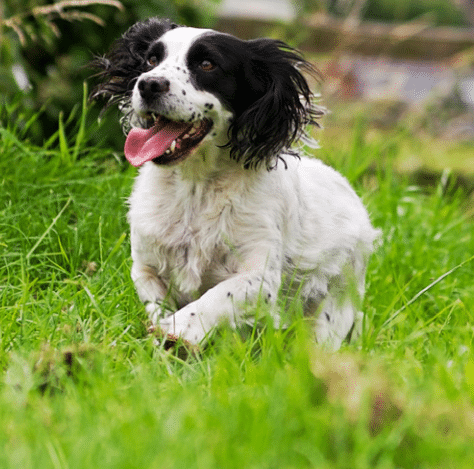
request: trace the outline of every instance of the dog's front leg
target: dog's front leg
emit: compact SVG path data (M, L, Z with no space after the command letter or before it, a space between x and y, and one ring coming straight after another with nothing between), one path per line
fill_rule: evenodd
M153 267L143 264L138 261L134 261L131 272L131 276L135 286L138 295L140 299L144 304L150 320L153 324L157 324L159 319L167 314L167 308L165 303L165 299L167 296L167 288L164 283L158 275Z
M280 281L279 275L274 274L269 276L256 273L239 274L220 283L208 291L197 300L190 303L179 310L173 315L159 321L159 326L165 333L180 337L192 344L199 344L211 330L223 322L226 322L235 328L242 320L245 314L244 304L255 304L260 296L265 303L274 303L276 299Z

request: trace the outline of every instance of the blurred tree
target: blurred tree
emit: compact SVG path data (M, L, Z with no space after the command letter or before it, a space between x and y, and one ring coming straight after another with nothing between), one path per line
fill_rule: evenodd
M362 0L363 5L361 5L361 0L304 0L305 8L311 11L322 10L334 15L344 17L351 13L354 8L361 8L361 19L376 21L393 22L404 22L413 20L428 15L431 22L435 25L443 25L464 26L469 23L469 16L474 16L474 4L472 0Z
M451 0L399 0L395 2L392 0L368 0L365 9L364 19L383 21L390 21L401 22L410 21L421 17L427 14L431 23L436 26L448 25L455 26L466 26L468 23L465 13Z

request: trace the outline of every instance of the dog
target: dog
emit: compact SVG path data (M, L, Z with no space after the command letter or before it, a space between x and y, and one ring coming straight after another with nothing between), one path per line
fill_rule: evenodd
M304 73L315 71L299 52L280 41L269 39L244 40L212 30L179 26L166 19L151 18L134 25L119 39L105 56L95 58L94 66L100 79L92 94L93 99L105 97L108 105L118 104L123 116L121 121L127 136L124 149L127 160L139 170L129 202L128 220L131 228L132 279L153 325L168 337L181 339L192 345L204 343L214 329L224 322L234 327L253 319L257 304L266 305L275 322L279 322L278 300L282 295L299 294L304 314L312 315L315 340L333 350L338 349L354 327L359 330L367 260L378 236L361 201L344 177L318 160L304 155L302 143L312 143L305 130L325 113L316 103Z

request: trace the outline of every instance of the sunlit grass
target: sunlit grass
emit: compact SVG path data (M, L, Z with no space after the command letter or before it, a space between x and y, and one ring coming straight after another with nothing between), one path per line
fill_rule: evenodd
M341 137L341 145L327 145L317 154L347 176L367 204L374 224L383 229L384 237L369 265L365 303L366 321L362 338L332 355L314 345L296 303L286 300L297 317L288 330L275 330L270 325L239 332L223 330L202 354L184 359L162 348L146 330L146 315L137 298L129 276L130 262L125 200L130 191L135 171L102 150L84 147L84 140L57 136L46 149L29 146L16 128L3 129L0 144L0 252L0 468L359 468L472 467L474 420L474 359L472 351L474 327L474 225L466 194L447 174L436 179L433 186L421 188L392 169L405 144L398 134L374 140L360 124Z

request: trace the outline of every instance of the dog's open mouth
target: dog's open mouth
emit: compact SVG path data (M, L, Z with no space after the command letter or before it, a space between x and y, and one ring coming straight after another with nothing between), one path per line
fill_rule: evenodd
M149 114L146 119L148 128L133 128L129 133L126 140L124 149L127 160L134 166L138 167L148 161L152 161L158 164L165 165L175 163L183 159L192 152L210 131L212 127L212 121L208 119L193 123L185 122L172 121L162 116L154 114Z

